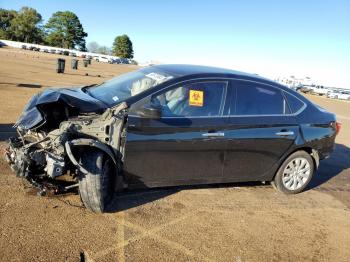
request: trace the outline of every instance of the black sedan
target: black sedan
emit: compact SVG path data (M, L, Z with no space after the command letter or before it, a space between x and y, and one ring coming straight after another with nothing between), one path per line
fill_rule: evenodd
M81 197L86 207L95 212L101 212L106 209L114 193L126 188L152 187L249 181L270 181L280 191L287 193L300 193L310 182L321 159L327 158L333 150L336 135L340 127L335 116L314 104L298 93L270 80L254 75L220 68L186 65L158 65L141 69L112 79L102 84L80 88L48 89L32 98L16 124L20 137L11 139L6 158L18 175L23 176L40 188L42 195L54 187L56 192L78 186ZM56 178L68 173L76 183L63 188L54 182Z

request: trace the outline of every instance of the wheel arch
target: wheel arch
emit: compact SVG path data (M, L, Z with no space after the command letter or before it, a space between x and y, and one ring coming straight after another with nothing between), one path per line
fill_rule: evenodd
M318 168L320 159L319 156L319 154L317 150L311 147L301 147L296 149L287 156L288 157L295 152L300 151L304 151L311 155L312 158L314 162L315 168L316 169Z
M317 150L309 146L303 146L305 147L301 147L295 148L283 157L282 162L281 160L279 164L275 171L271 179L271 181L274 179L278 171L288 157L294 153L298 151L303 151L307 153L312 157L315 169L316 171L319 165L320 157L319 159L319 154Z
M110 157L114 164L117 170L119 170L119 167L117 159L114 154L112 149L111 149L106 145L98 141L93 139L83 138L78 138L80 139L75 139L70 141L66 141L65 146L66 153L68 157L74 166L76 166L78 170L84 174L88 174L89 173L77 160L72 151L72 147L85 146L99 150L103 153Z

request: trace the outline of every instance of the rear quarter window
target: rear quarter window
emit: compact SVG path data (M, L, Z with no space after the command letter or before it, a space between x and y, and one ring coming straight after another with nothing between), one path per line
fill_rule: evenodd
M289 106L290 110L292 114L296 113L304 107L304 102L301 101L301 100L294 96L286 92L284 92L284 94L287 100L287 102Z

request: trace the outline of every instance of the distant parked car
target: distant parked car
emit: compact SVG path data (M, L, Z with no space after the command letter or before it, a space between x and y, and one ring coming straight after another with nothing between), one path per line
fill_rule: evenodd
M67 51L63 51L63 55L68 56L69 56L69 52Z
M120 58L121 64L129 64L129 60L126 58Z
M100 58L99 56L97 60L96 58L96 61L101 62L108 63L112 63L113 60L109 58L102 56L100 56Z
M71 52L70 51L69 56L76 57L77 56L75 52Z
M51 49L50 52L50 53L55 54L56 52L56 50L55 49Z
M26 45L22 45L21 48L25 50L27 49L27 46Z
M61 50L56 50L56 54L58 54L62 55L63 53L63 51Z
M350 100L350 91L342 91L340 96L338 96L338 99Z
M293 90L297 91L303 87L303 85L302 84L298 84L293 86ZM132 59L132 61L133 61L133 60Z
M312 87L310 86L304 85L296 91L306 93L308 93L312 91Z
M350 91L332 90L334 91L330 91L327 95L327 97L336 99L349 100L350 100Z
M330 98L335 98L335 99L339 97L337 96L341 93L340 92L339 90L331 90L333 91L329 91L327 94L327 97Z
M112 59L112 63L115 64L120 64L120 62L121 62L119 58L114 58L116 59Z
M323 86L318 85L318 86L313 87L311 92L314 94L317 94L322 96L323 95L327 95L330 90L327 88Z

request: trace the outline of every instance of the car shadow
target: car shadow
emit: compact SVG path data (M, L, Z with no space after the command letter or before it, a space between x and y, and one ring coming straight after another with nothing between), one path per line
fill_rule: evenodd
M128 191L123 192L118 194L114 196L112 203L106 208L105 212L109 213L113 213L123 211L149 203L176 193L181 190L177 187L172 187L170 188L160 188L144 189Z
M241 182L239 183L211 184L203 185L179 186L166 187L154 188L148 188L135 190L125 191L114 196L112 203L108 206L105 212L109 213L113 213L123 211L146 204L179 192L185 190L196 190L200 189L221 188L244 187L269 186L269 184L264 185L260 182Z
M39 84L32 84L24 83L20 83L16 85L18 86L16 87L20 87L35 88L40 88L43 86Z
M18 87L34 88L42 88L43 86L39 84L25 83L14 83L0 82L0 85L10 85Z
M320 186L330 180L338 176L344 170L350 168L350 148L342 144L336 143L334 151L328 159L322 160L320 162L319 168L307 188L307 190L313 189ZM346 181L342 181L341 184L342 184Z
M8 124L0 124L0 142L2 141L6 141L11 137L15 135L16 135L16 129L14 128L13 127L14 124L12 123Z
M64 72L64 75L76 76L89 77L104 78L106 78L106 76L98 74L84 73L80 74L80 72L77 72L76 74ZM111 76L113 76L112 74Z

